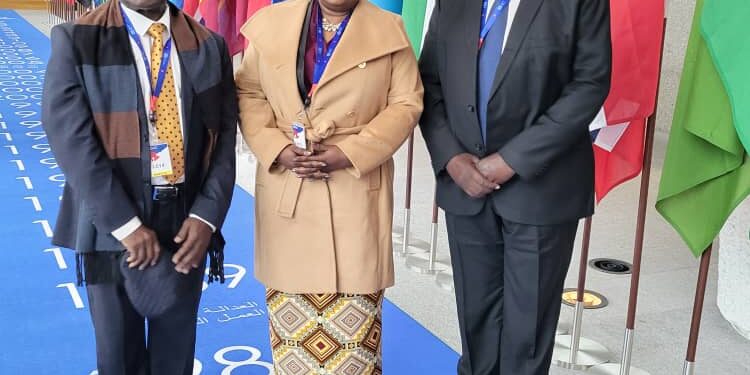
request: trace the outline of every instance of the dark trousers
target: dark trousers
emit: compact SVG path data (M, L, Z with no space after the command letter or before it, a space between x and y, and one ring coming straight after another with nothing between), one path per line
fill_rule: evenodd
M93 277L97 282L87 282L87 291L96 340L97 366L99 375L192 375L193 369L196 333L196 322L202 287L203 269L192 271L189 279L190 297L182 300L161 317L148 320L136 312L122 285L122 278L116 275L108 279ZM150 228L157 232L162 246L162 256L171 257L177 247L172 241L185 217L184 204L178 201L154 202L155 206ZM119 271L118 263L125 254L113 255L102 252L95 254L102 256L84 258L86 274L96 274L97 270L91 267L107 268L105 262L114 262L109 269Z
M462 354L458 366L459 375L548 375L554 344L554 338L560 311L561 294L571 257L578 221L551 226L524 225L505 220L494 212L492 205L488 203L477 216L446 215L456 292L457 306L462 343Z

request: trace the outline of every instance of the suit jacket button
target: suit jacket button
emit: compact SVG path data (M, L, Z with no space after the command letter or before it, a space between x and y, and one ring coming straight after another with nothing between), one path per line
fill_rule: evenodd
M481 144L475 144L475 150L479 153L483 153L484 151L484 146Z
M472 105L468 105L467 107L468 111L473 113L474 111L475 113L475 107Z

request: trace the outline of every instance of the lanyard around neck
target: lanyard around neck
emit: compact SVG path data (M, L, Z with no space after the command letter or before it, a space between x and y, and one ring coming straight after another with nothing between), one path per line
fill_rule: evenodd
M316 45L314 69L313 75L312 86L308 94L308 98L311 98L330 61L333 54L338 45L349 22L352 14L347 15L341 23L338 29L329 43L327 49L324 35L322 11L318 5L317 10Z
M479 49L481 49L484 43L486 37L497 20L504 10L509 4L510 0L496 0L496 3L488 19L487 14L489 6L489 0L483 0L482 14L480 32L479 45Z
M149 113L150 121L156 122L156 113L157 101L162 91L170 61L172 40L170 37L162 48L162 57L157 77L155 84L151 77L151 70L150 59L147 55L143 44L140 35L136 32L135 28L123 9L121 8L122 17L126 28L131 38L139 48L149 79L148 78L151 93Z

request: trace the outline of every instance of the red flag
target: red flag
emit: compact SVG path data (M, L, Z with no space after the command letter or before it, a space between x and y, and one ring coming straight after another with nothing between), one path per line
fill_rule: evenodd
M241 36L240 30L244 25L257 11L266 6L272 4L272 0L238 0L236 11L236 22L237 34Z
M248 20L260 9L273 3L271 0L247 0L247 10L244 21Z
M643 149L645 133L645 119L631 121L614 146L610 151L599 146L594 146L595 166L595 177L596 195L599 202L612 189L622 183L637 176L641 171L643 159Z
M193 17L195 17L199 6L200 0L184 0L183 8L183 12Z
M236 0L201 0L196 14L196 18L200 19L205 26L221 35L225 40L229 49L230 54L234 55L242 51L243 47L243 40L237 31L236 22Z
M219 25L219 8L220 4L226 0L200 0L198 11L196 14L198 19L208 28L220 34Z
M235 19L236 33L240 36L240 31L246 20L247 14L248 4L250 0L237 0L235 11Z
M613 55L611 89L603 110L591 126L596 162L596 194L598 202L616 186L638 175L642 170L645 120L654 113L659 75L664 13L664 0L611 0L611 26Z

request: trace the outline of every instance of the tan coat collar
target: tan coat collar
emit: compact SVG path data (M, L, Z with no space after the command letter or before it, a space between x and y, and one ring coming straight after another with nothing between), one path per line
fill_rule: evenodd
M366 0L360 0L352 15L350 22L318 86L319 90L333 79L361 64L395 52L410 47L409 41L400 33L381 33L383 29L400 27L396 21L396 17L392 17ZM258 52L277 69L287 65L296 66L299 41L306 13L310 0L292 0L273 6L265 17L263 12L242 27L242 32ZM292 82L283 84L291 84L296 92L296 77L291 76Z

